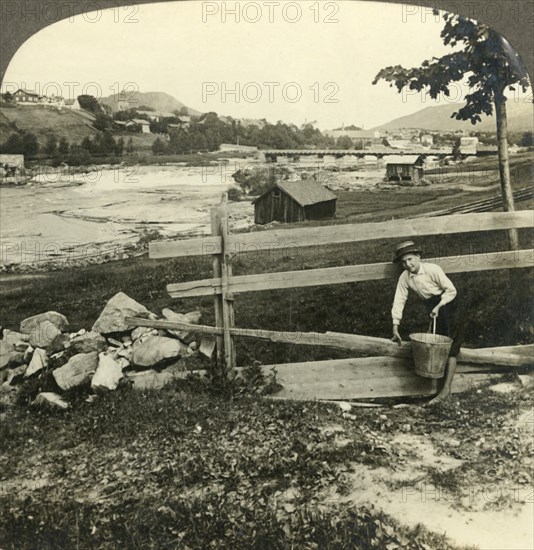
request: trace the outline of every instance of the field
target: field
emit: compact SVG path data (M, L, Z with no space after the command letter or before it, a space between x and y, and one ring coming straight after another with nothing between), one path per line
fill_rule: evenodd
M421 408L421 400L388 401L381 407L343 412L336 403L282 402L257 396L254 366L242 386L230 387L215 378L206 382L194 379L158 392L136 392L127 388L86 403L86 390L67 396L73 405L67 412L35 411L26 404L39 389L53 390L50 377L26 383L12 408L4 405L0 427L0 548L283 548L434 549L463 548L481 544L483 548L528 548L533 470L531 428L532 392L520 388L515 373L504 378L519 388L511 393L497 393L487 388L454 397L449 403ZM146 257L34 275L2 277L0 325L15 330L23 318L50 309L66 314L73 330L90 328L107 300L121 290L158 314L164 306L182 312L200 309L205 325L214 323L212 298L172 300L164 289L168 283L211 277L211 258L152 260ZM388 337L394 281L371 281L363 283L248 293L236 298L236 326L293 331L333 331ZM451 276L468 309L467 347L534 343L533 269L520 269L513 274L500 270ZM338 223L370 218L377 220L423 213L496 193L491 187L483 191L455 191L440 185L419 190L339 193ZM391 260L392 241L377 240L364 243L246 254L233 259L234 274L303 269ZM237 363L242 366L347 357L348 352L310 346L286 345L242 339L237 341ZM427 237L418 239L428 257L505 249L506 237L503 231ZM407 304L403 337L427 324L417 302ZM532 248L532 230L520 231L522 248ZM209 361L198 359L199 366L209 368ZM517 206L531 209L531 200ZM436 489L448 498L436 498Z

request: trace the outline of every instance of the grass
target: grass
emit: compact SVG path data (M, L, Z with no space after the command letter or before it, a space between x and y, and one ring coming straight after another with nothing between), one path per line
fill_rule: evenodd
M361 411L358 424L341 418L337 406L317 403L271 402L246 396L232 401L175 387L153 394L125 390L101 397L91 404L81 401L76 409L60 413L43 411L30 415L18 408L9 422L0 424L0 434L3 445L1 484L24 478L31 487L32 480L47 479L47 485L30 491L23 486L13 494L13 485L0 496L0 510L3 520L0 530L1 548L210 548L384 548L389 544L415 549L441 549L454 548L444 538L427 532L423 527L407 528L378 511L362 507L348 507L319 497L325 488L343 484L343 474L353 461L386 466L397 458L388 441L403 420L404 412L393 412L387 433L382 431L374 411ZM340 424L351 442L342 448L335 445L335 434L322 431L333 423Z

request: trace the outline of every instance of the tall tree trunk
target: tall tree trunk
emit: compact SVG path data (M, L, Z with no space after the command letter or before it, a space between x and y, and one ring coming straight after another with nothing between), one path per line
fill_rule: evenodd
M502 91L495 94L495 105L497 132L498 148L499 166L500 180L504 211L514 211L515 209L510 174L507 131L507 123L506 100ZM519 248L517 230L511 228L508 232L509 244L511 250L516 250Z

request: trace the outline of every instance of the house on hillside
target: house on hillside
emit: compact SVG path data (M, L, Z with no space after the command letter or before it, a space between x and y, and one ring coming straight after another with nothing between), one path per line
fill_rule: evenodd
M255 224L265 224L275 221L286 223L314 220L331 219L335 217L337 197L330 191L315 181L307 180L303 181L283 181L279 182L254 200Z
M13 95L14 99L17 103L28 104L35 104L39 103L40 95L36 92L32 90L18 89Z
M150 124L147 120L143 119L134 119L131 121L140 126L142 134L143 133L150 133Z
M423 178L423 165L424 161L422 155L393 155L385 157L386 169L386 181L394 181L403 184L417 184L421 182Z
M432 134L426 134L421 136L421 141L422 145L427 146L432 146L434 143L434 138Z

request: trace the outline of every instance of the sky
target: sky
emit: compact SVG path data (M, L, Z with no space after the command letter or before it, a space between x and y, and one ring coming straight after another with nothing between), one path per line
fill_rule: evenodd
M370 2L288 2L278 0L239 2L174 2L116 8L90 12L55 23L33 36L20 47L9 65L2 87L2 91L25 87L48 95L61 93L66 99L85 93L98 97L107 96L121 90L160 91L168 93L186 105L203 112L211 111L239 118L265 118L270 122L282 121L298 124L315 121L322 130L353 124L367 129L432 105L461 101L464 91L458 86L450 97L434 101L420 93L399 94L384 81L372 86L372 80L380 69L390 65L417 66L425 59L452 51L443 45L439 34L443 25L443 18L434 16L429 8Z

